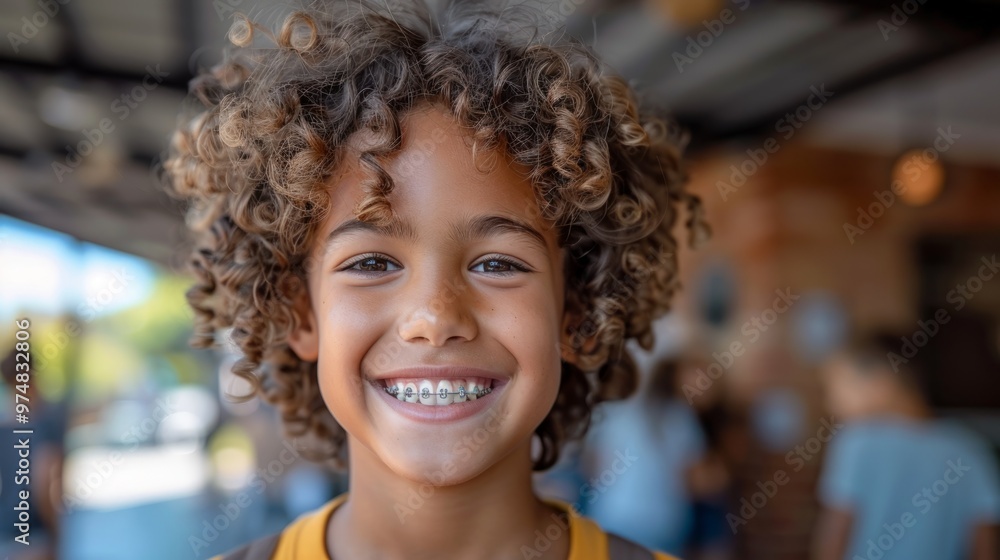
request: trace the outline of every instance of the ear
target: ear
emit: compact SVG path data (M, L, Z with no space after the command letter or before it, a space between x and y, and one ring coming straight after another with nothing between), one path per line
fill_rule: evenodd
M590 352L597 346L596 329L592 320L582 318L580 314L569 309L564 312L560 338L560 348L562 360L583 368L580 354Z
M296 297L293 310L297 318L297 324L290 333L287 340L288 344L300 359L309 362L318 361L319 337L318 324L312 309L308 289L302 288Z

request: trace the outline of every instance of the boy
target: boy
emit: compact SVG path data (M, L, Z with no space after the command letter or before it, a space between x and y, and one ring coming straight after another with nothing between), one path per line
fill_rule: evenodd
M998 548L996 523L1000 522L1000 486L997 481L997 466L984 445L957 424L932 418L924 395L922 377L911 365L893 358L900 355L899 337L880 334L858 339L831 361L823 373L829 407L837 420L848 424L831 442L820 485L820 499L825 509L817 532L816 559L831 560L866 558L871 560L968 558L975 560L995 559Z
M539 499L531 489L531 472L553 466L565 441L583 435L595 403L626 396L635 385L636 369L622 345L631 337L647 348L652 344L651 320L664 313L677 286L676 242L671 232L681 204L688 206L692 231L702 225L700 201L684 190L678 148L663 122L641 113L623 80L605 75L589 51L577 45L526 38L513 9L500 14L470 5L454 6L437 22L422 8L373 6L353 0L291 15L274 37L248 20L236 21L229 38L244 47L261 31L278 46L223 65L191 83L205 109L176 134L166 166L173 195L190 201L189 223L200 237L191 264L198 281L187 296L197 315L196 346L212 346L218 329L229 327L244 356L233 370L253 383L257 393L280 408L290 435L314 438L321 447L312 454L349 468L351 490L271 539L255 544L251 558L535 558L573 560L655 556L625 540L608 534L561 502Z

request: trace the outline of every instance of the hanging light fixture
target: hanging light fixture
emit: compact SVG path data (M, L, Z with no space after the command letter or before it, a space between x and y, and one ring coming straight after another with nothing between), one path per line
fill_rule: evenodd
M922 206L928 204L937 198L943 188L945 177L944 167L941 162L941 154L934 148L921 149L915 148L905 152L898 157L892 169L892 184L902 200L912 206Z

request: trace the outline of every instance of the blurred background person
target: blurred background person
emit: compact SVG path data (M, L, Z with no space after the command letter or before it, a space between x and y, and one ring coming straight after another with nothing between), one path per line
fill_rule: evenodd
M719 560L733 557L733 535L726 518L734 503L734 471L745 453L746 441L745 416L734 403L727 400L726 377L721 377L703 391L687 392L687 402L693 409L705 443L703 457L691 466L686 480L693 507L693 520L685 557L691 560ZM697 380L710 363L705 357L694 352L687 352L679 363L678 387L682 394L685 388L697 387Z
M988 560L997 558L1000 515L1000 485L997 478L997 466L983 442L956 423L934 418L924 393L924 377L913 360L903 357L900 337L883 334L860 336L832 359L823 372L828 405L836 420L847 425L832 440L818 490L824 510L816 533L815 552L816 560L867 559L871 560L960 559Z
M585 511L605 529L649 547L677 555L683 554L693 523L693 510L687 484L692 467L703 459L705 450L704 437L693 410L677 394L678 362L672 358L657 362L637 394L627 400L603 404L588 439L583 464L587 482L582 491Z
M17 511L26 511L30 516L27 546L13 540L24 532L14 526L14 522L0 524L0 555L21 560L47 560L56 558L59 542L59 512L62 494L63 440L65 415L59 403L49 403L42 396L31 379L33 360L24 361L16 358L18 352L12 350L0 364L3 382L0 391L1 402L13 404L1 408L0 421L4 452L0 456L0 509L7 514ZM16 394L25 398L18 401L27 405L27 423L21 423L15 414ZM30 461L28 469L21 469L18 462L22 456L18 447L24 438L28 438L27 457ZM28 491L27 510L21 505L20 493L23 489ZM28 372L27 382L19 381L18 373ZM16 434L13 430L32 430L30 434ZM19 484L22 476L27 476L28 484ZM27 370L16 366L28 364ZM14 348L13 340L7 347ZM23 475L15 474L26 471Z

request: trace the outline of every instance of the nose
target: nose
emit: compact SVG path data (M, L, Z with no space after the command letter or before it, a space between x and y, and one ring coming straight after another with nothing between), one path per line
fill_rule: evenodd
M403 315L399 324L399 335L406 342L426 342L435 347L439 347L453 339L471 341L478 335L478 327L467 301L467 287L460 277L452 276L450 280L441 275L435 275L422 285L417 285L409 291L407 304L410 308Z

